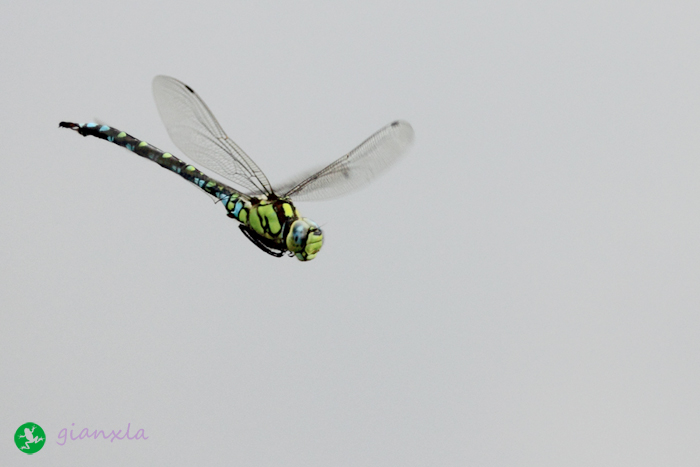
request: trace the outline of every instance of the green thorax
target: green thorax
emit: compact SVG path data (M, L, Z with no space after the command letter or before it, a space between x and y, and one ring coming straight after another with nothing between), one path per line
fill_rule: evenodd
M275 241L283 241L286 234L292 223L300 217L298 212L290 200L277 198L271 199L264 195L247 199L233 195L228 201L226 205L230 217L234 217L253 231L263 237Z

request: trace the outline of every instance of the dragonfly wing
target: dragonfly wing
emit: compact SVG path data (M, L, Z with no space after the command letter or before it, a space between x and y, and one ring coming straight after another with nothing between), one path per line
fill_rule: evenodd
M396 121L379 130L356 148L321 170L307 177L299 177L302 181L288 183L275 190L295 200L304 201L322 200L336 197L346 194L367 184L399 159L407 150L413 142L414 134L412 127L406 121Z
M173 78L160 75L153 79L153 91L157 107L170 137L178 148L194 161L252 192L270 194L272 189L265 175L246 153L229 138L203 100L187 85Z

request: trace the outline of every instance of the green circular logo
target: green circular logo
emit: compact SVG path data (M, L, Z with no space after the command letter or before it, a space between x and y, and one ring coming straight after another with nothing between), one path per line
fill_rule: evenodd
M15 443L19 449L27 454L32 454L40 450L43 446L45 442L45 434L42 428L37 424L29 422L22 425L17 429L14 437Z

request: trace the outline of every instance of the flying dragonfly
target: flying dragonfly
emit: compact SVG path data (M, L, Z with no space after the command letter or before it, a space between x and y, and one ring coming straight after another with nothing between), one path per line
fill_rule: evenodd
M234 188L211 177L184 161L118 129L98 123L79 124L61 121L59 127L71 129L84 136L93 136L112 142L156 163L188 180L221 202L230 218L238 220L240 229L251 242L270 255L280 257L287 254L305 262L316 257L323 244L323 232L317 223L300 215L292 201L324 200L346 194L368 183L400 158L412 144L414 136L413 128L406 121L394 121L375 133L354 149L319 171L309 176L303 175L274 188L259 167L239 146L228 137L206 104L192 88L176 79L161 75L153 79L153 91L157 107L170 137L178 148L196 163L226 179L239 188Z

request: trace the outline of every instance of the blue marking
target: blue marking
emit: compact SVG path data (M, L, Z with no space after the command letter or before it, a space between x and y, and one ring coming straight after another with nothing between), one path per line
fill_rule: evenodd
M218 196L221 201L222 199L222 201L224 205L228 204L229 196L222 193L218 193Z
M295 244L301 246L302 244L305 231L305 229L303 225L296 225L292 233L293 237L292 237Z
M88 128L93 128L97 126L97 124L95 123L87 123L86 126Z
M134 146L130 144L126 144L126 146L125 146L128 150L132 151L134 150Z
M233 213L234 217L238 217L238 215L243 206L243 204L239 199L236 203Z
M108 126L104 125L100 127L99 131L101 132L105 132L109 130L111 128Z
M110 142L113 142L114 141L114 137L112 136L108 136L107 140Z
M204 180L200 180L198 183L198 184L200 187L201 188L203 187L205 182Z

